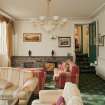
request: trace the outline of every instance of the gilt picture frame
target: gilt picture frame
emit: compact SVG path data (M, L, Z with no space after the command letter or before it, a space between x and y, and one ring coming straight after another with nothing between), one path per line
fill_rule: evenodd
M40 42L41 40L41 33L23 33L23 42Z
M58 46L61 47L71 47L71 37L58 37Z

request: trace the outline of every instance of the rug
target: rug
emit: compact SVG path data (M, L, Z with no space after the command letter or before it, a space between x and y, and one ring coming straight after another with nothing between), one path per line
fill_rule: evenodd
M94 74L96 73L80 73L80 78L79 87L83 101L84 105L105 105L105 81L99 77ZM46 90L47 89L51 90L52 89L58 89L56 88L55 88L55 84L52 77L53 77L52 75L48 75L46 81L44 89ZM34 99L32 100L37 99L39 98L34 96L33 98Z
M85 105L105 105L105 81L103 80L99 77L94 74L96 73L81 73L80 76L80 80L79 87L81 94L84 104ZM56 88L55 88L55 84L52 78L53 77L49 75L47 78L46 84L45 85L45 89L51 89L49 90L53 89L58 89Z
M80 82L79 86L81 93L82 98L84 103L84 105L105 105L105 81L101 79L101 78L97 76L93 73L82 73L80 76Z

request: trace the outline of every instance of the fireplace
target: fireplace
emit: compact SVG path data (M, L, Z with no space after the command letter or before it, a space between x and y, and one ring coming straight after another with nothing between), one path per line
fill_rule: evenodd
M15 67L22 67L20 66L27 67L42 67L43 65L43 64L47 63L51 63L55 65L56 68L58 66L56 65L60 62L67 60L69 58L66 56L53 56L55 57L49 56L30 56L32 57L26 56L12 56L11 63L12 65L10 66ZM73 58L71 55L71 60Z
M35 67L35 63L33 62L24 62L24 67L27 68L34 68Z

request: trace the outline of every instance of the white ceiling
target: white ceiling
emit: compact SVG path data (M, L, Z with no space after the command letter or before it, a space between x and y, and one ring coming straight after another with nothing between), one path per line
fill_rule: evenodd
M70 17L85 18L91 16L93 13L105 3L105 0L52 0L50 6L50 10L51 8L50 12L51 16L57 16L55 15L59 16ZM46 15L47 5L47 0L0 0L0 8L7 13L16 18L34 18L38 16L41 16Z

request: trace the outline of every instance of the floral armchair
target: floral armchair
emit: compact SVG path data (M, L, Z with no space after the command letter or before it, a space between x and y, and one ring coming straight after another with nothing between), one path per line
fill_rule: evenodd
M76 65L75 64L72 68L71 72L62 72L57 69L54 70L54 78L53 76L55 83L56 87L59 88L63 89L65 84L65 82L71 82L77 84L79 83L79 67Z

